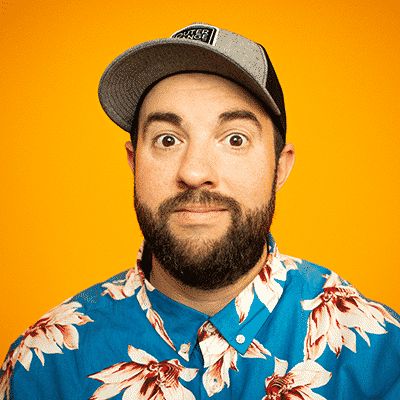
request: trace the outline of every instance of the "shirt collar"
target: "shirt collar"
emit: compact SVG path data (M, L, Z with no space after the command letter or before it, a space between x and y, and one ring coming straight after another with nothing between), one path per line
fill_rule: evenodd
M185 359L189 360L192 351L198 341L202 342L199 336L202 327L207 326L211 323L226 342L243 356L252 345L257 334L275 308L284 291L287 273L290 269L297 269L295 259L280 254L271 233L267 238L268 250L266 262L257 276L242 292L220 311L211 317L171 299L153 287L145 277L141 267L143 245L139 253L136 271L138 292L136 296L140 305L153 327L164 341Z

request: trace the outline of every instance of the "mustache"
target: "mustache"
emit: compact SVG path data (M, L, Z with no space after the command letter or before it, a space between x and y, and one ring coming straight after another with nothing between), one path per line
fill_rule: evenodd
M223 195L217 192L213 192L206 190L192 189L188 189L168 199L163 201L159 207L158 211L159 217L168 215L180 208L182 208L188 205L213 206L221 207L225 208L235 215L240 215L241 213L240 203L231 197Z

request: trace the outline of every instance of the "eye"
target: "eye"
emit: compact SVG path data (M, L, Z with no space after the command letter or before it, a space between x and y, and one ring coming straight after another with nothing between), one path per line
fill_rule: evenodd
M165 148L172 147L182 142L174 136L170 134L162 134L164 135L159 135L159 136L155 138L154 142L158 147Z
M238 133L233 133L229 135L224 139L224 141L227 145L228 144L233 147L242 147L248 143L248 139L245 135Z

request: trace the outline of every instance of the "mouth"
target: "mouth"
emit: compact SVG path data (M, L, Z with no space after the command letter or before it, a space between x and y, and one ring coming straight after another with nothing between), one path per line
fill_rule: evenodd
M201 226L214 225L221 222L221 220L227 212L228 210L222 206L202 205L186 205L176 209L173 213L174 219L179 225L184 226Z
M186 205L175 210L174 212L177 213L196 213L200 214L209 213L220 212L227 211L227 209L223 207L219 206L211 206L191 205Z
M220 212L224 211L228 211L227 208L220 205L204 204L186 204L186 205L176 208L174 212L177 213L187 213L202 214Z

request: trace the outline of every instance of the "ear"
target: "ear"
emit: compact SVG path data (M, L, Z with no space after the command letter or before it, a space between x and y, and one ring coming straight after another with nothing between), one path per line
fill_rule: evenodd
M125 144L125 148L127 153L127 157L128 163L132 171L133 172L134 172L134 168L135 162L134 157L135 159L135 153L132 142L131 141L127 141Z
M295 159L295 152L293 144L287 143L284 147L280 155L278 164L277 177L276 190L278 191L284 184L288 178L293 167Z

